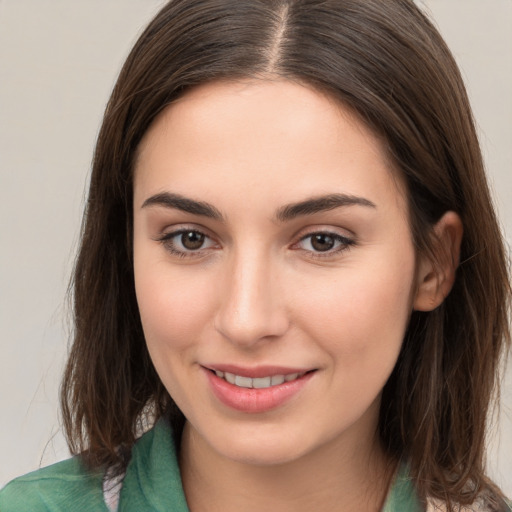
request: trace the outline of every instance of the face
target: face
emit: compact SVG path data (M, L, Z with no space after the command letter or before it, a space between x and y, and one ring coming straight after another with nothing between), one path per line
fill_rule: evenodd
M406 199L377 138L345 107L311 88L284 81L233 82L213 83L194 89L160 115L148 131L139 149L134 181L134 267L137 298L148 349L161 380L186 417L196 438L220 457L254 464L272 464L295 460L326 447L363 446L376 430L381 390L395 365L415 296L415 254L408 225Z

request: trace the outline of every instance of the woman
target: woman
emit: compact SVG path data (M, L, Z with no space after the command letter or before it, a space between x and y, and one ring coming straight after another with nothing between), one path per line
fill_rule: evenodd
M508 510L502 494L485 476L483 464L486 417L501 355L509 340L507 317L510 291L503 245L489 195L468 100L457 68L439 33L409 0L252 1L174 0L164 7L138 40L121 73L110 100L98 140L79 257L74 276L75 337L62 388L63 415L72 452L80 456L11 482L0 495L0 510L108 510L208 510L423 510L436 507L448 510Z

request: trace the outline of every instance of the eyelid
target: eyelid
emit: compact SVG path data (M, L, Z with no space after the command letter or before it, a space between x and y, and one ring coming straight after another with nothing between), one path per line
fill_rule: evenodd
M182 224L182 225L169 226L153 239L159 243L171 254L183 258L200 258L204 256L213 249L219 249L219 244L215 237L209 234L209 230L202 226ZM307 231L303 231L299 233L294 237L296 241L289 247L293 250L298 250L308 254L311 258L323 258L332 257L338 254L346 251L356 244L355 236L351 234L350 235L342 234L334 228L330 227L310 227ZM188 232L198 233L211 243L206 247L201 247L197 250L191 249L182 249L178 248L172 243L172 239ZM335 243L335 247L324 251L302 248L300 244L315 235L321 235L328 236L334 239Z
M218 246L218 242L208 232L209 230L203 228L195 225L177 225L164 231L153 239L159 243L171 254L183 258L197 258L205 256L206 252ZM207 247L202 247L196 250L179 249L174 246L172 239L183 234L189 232L193 232L204 236L205 240L209 240L213 243Z
M320 258L331 257L346 251L356 244L355 236L351 235L348 236L340 233L331 228L312 228L305 233L298 234L298 240L292 244L292 249L296 250L300 250L310 254L314 258ZM318 234L332 237L337 242L341 244L339 247L324 251L318 251L301 248L297 246L305 240L315 235L320 235Z

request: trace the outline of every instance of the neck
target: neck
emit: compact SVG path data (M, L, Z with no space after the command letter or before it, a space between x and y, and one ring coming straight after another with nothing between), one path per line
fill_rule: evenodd
M224 458L212 449L187 421L183 434L180 461L184 489L191 512L260 512L265 509L280 512L326 511L361 512L376 512L380 510L385 499L394 468L384 453L379 441L373 436L371 442L362 442L353 438L337 439L296 460L282 464L266 465L255 465Z

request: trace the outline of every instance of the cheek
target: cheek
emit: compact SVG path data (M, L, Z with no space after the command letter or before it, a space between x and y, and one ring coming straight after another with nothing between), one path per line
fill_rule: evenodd
M188 271L172 272L167 262L155 263L139 268L135 262L135 278L136 292L142 324L149 349L152 353L159 349L170 349L174 351L183 351L200 338L200 332L208 323L212 301L209 295L211 287L202 282L200 274L189 275Z
M341 354L346 362L352 358L374 360L385 358L393 359L398 355L411 311L411 294L414 275L414 256L409 257L381 258L382 262L343 268L339 272L335 279L329 279L319 287L308 287L308 293L302 295L300 308L305 329L309 331L311 336L316 336L333 358L339 358Z

